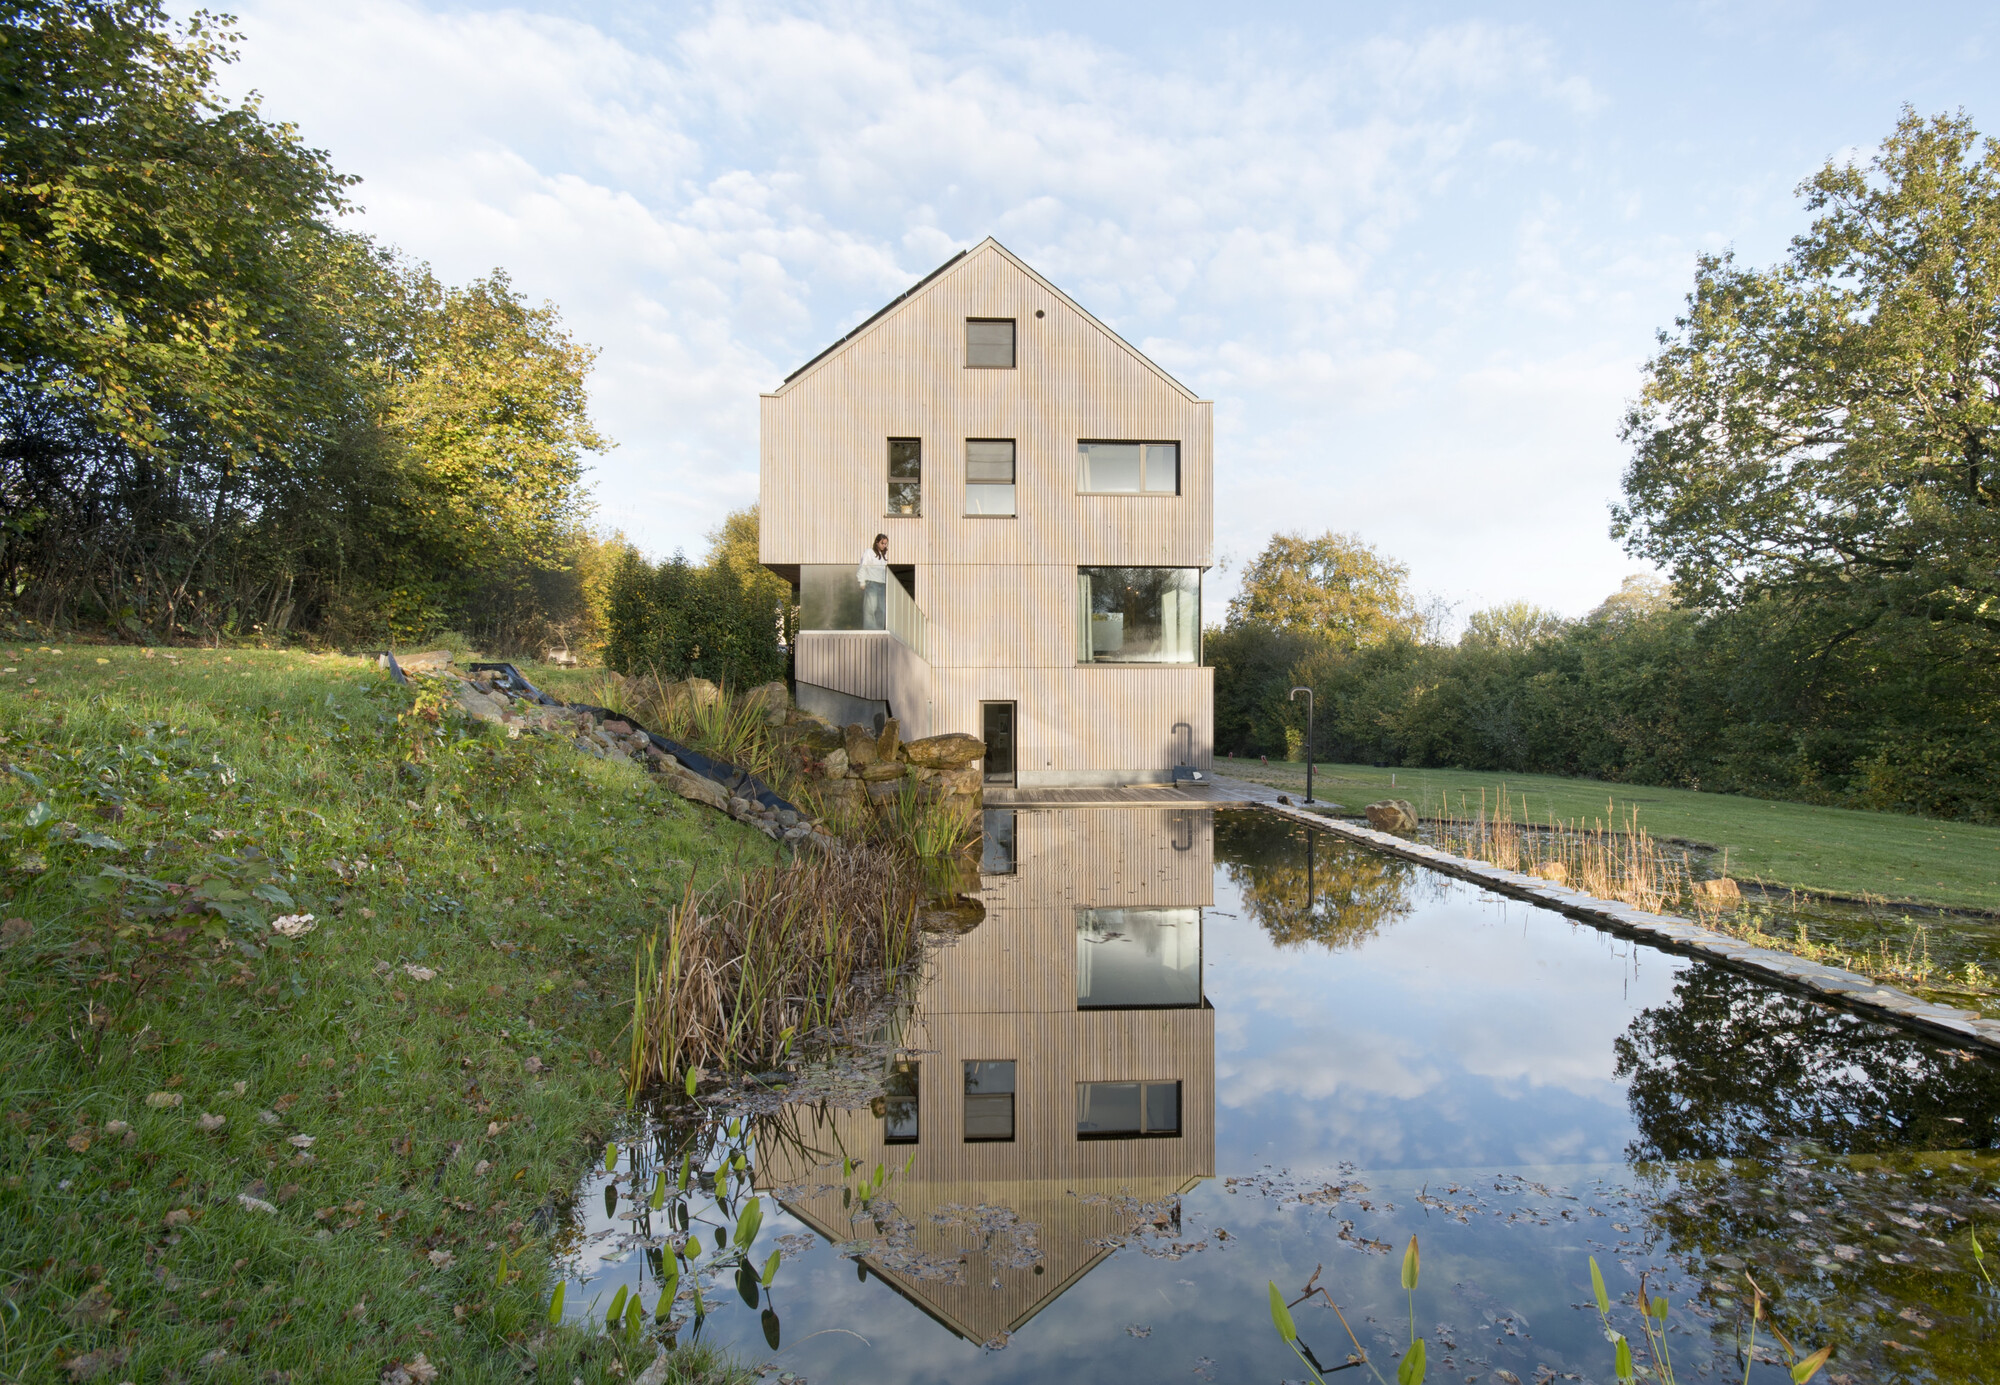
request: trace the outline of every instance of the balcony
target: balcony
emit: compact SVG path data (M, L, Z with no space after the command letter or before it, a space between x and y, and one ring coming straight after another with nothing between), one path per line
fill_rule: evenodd
M928 659L928 630L925 615L900 581L892 580L885 585L885 606L880 623L871 624L871 613L865 609L864 594L853 564L806 564L799 567L800 603L800 632L883 632L900 641L920 659Z
M808 704L808 685L869 703L899 719L904 737L914 739L939 729L931 726L927 618L904 586L895 579L885 584L883 608L879 614L867 609L854 564L806 564L799 567L800 621L795 669L802 705ZM831 708L811 708L832 716Z

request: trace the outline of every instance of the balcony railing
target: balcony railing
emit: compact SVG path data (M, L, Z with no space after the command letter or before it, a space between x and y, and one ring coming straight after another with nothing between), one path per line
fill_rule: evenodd
M923 659L928 657L927 619L917 603L893 576L885 585L883 607L879 613L870 610L854 564L806 564L800 566L800 632L880 630L895 637Z

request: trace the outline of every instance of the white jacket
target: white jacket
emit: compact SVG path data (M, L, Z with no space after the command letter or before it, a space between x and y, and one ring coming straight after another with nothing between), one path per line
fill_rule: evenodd
M858 566L857 573L858 583L864 587L870 584L886 584L889 579L889 567L885 559L877 556L871 547Z

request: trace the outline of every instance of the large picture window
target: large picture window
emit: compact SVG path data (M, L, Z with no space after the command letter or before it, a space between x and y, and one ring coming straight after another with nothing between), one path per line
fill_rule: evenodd
M1174 495L1179 493L1179 444L1170 442L1079 441L1077 487L1080 493Z
M988 440L967 441L965 513L969 516L996 516L1011 517L1016 515L1016 445L1014 440Z
M1077 1139L1102 1139L1178 1137L1181 1133L1179 1081L1147 1082L1081 1082L1077 1084Z
M887 516L921 516L921 440L916 438L889 438L888 446Z
M1196 1007L1202 1003L1202 957L1201 910L1197 907L1145 907L1108 909L1078 909L1076 919L1077 948L1076 1001L1078 1009Z
M1076 645L1078 663L1193 664L1199 662L1200 570L1192 568L1095 568L1078 569L1076 604Z

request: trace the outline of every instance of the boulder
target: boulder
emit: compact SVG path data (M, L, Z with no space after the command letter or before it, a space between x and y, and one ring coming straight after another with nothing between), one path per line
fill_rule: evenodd
M881 762L891 762L896 760L901 746L899 719L888 717L877 739L876 750L876 759Z
M896 779L867 782L864 786L869 803L879 806L891 804L899 797L902 786L900 778Z
M1413 806L1406 800L1385 800L1367 805L1364 811L1369 825L1378 830L1392 832L1408 832L1416 830L1418 824Z
M774 680L750 690L744 694L744 704L763 714L771 725L784 725L791 709L791 697L785 682Z
M903 747L904 755L912 764L927 768L943 770L958 770L984 757L986 748L982 740L966 734L955 732L932 736L909 742Z
M878 762L865 767L862 771L861 778L871 784L894 781L903 778L908 768L905 764L898 762Z
M849 760L845 749L833 749L826 754L824 761L824 774L827 779L839 779L845 777L849 769Z
M865 797L865 785L857 778L842 778L827 781L821 790L822 799L830 806L857 806Z
M778 733L779 739L821 757L837 748L844 750L845 740L843 730L822 719L806 714L794 712L792 718Z
M723 812L729 812L730 796L720 785L706 778L675 767L668 767L661 775L671 789L682 797L699 802Z
M939 780L941 790L947 794L958 795L983 793L984 772L976 763L942 771Z
M472 684L461 682L455 690L454 700L459 708L475 718L496 723L502 722L510 704L503 698L498 698L482 691Z
M844 743L851 769L864 769L875 762L877 739L867 728L857 722L844 727Z

